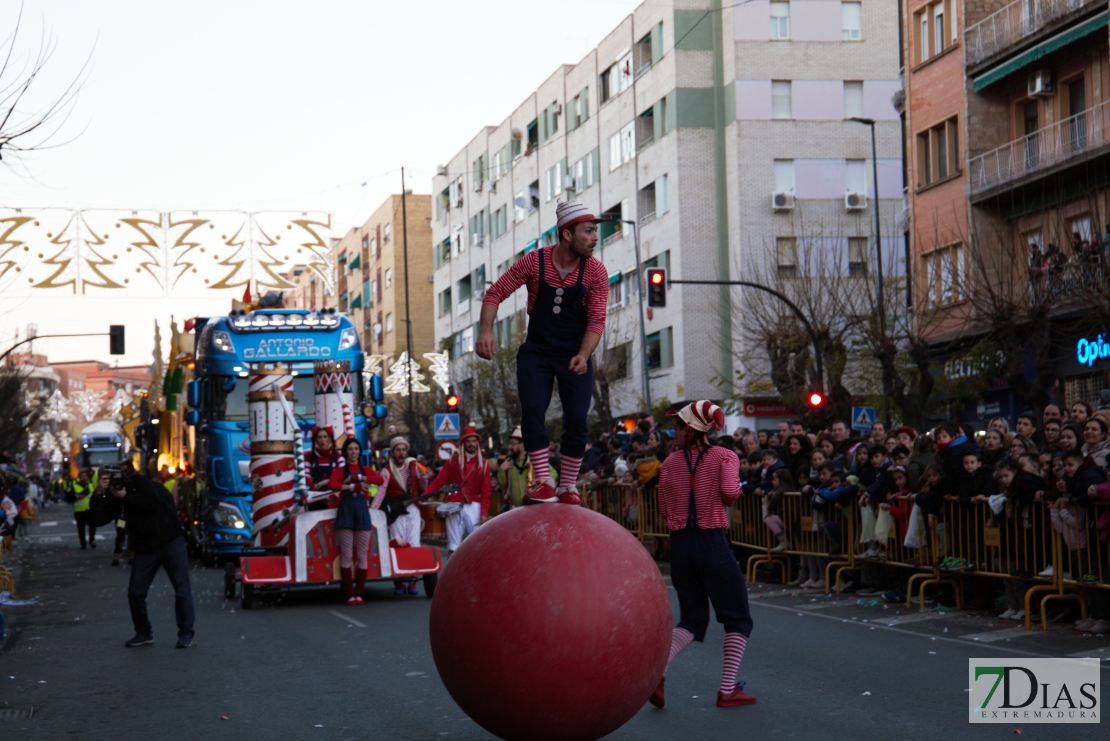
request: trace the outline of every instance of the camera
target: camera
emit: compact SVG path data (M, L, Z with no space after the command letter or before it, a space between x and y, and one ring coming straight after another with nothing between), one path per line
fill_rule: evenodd
M101 475L108 474L109 478L108 483L110 488L115 489L125 488L126 484L126 480L121 469L118 467L112 466L114 467L104 467L101 471Z

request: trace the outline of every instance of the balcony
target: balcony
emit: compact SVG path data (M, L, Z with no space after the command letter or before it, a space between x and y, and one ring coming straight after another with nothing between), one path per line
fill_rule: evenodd
M1073 11L1092 5L1106 6L1105 0L1016 0L1000 10L966 29L964 36L966 65L970 67L1019 42Z
M972 197L1049 170L1060 164L1094 153L1106 146L1110 137L1110 100L970 160L969 164L970 178L969 187Z

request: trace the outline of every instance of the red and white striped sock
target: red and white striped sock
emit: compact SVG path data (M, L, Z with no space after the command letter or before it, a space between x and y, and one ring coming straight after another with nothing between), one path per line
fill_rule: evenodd
M547 447L532 451L528 451L528 455L533 469L535 481L539 482L543 482L550 477L549 460L549 452Z
M688 631L679 627L674 627L672 634L672 639L670 652L667 665L667 669L676 656L688 646L694 639L694 635ZM666 676L666 668L663 675Z
M561 459L559 484L562 486L575 487L582 462L582 457L572 457L564 454Z
M720 691L724 693L731 693L737 688L737 674L746 646L747 638L739 633L726 633L724 640L724 659Z

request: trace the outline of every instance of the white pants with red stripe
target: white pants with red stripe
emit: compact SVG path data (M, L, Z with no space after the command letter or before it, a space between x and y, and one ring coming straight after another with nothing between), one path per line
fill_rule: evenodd
M421 546L420 538L422 525L422 521L419 510L415 504L409 504L405 515L398 517L389 528L390 539L406 542L413 547Z
M449 552L455 551L459 546L464 538L475 530L480 520L480 502L463 503L461 509L458 513L448 516L446 523L448 542L447 547Z

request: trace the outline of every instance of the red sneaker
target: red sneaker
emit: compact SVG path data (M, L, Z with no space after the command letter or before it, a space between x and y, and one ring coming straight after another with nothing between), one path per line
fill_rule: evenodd
M657 708L663 708L665 704L664 689L665 677L660 679L658 686L655 689L649 699L650 703Z
M756 698L744 692L737 686L732 692L728 693L721 691L718 692L717 703L717 707L727 707L756 704Z
M578 506L582 505L582 500L577 489L573 488L557 489L557 499L558 503L569 504Z
M559 498L556 494L555 489L548 480L534 482L526 492L523 498L523 504L527 505L558 502Z

